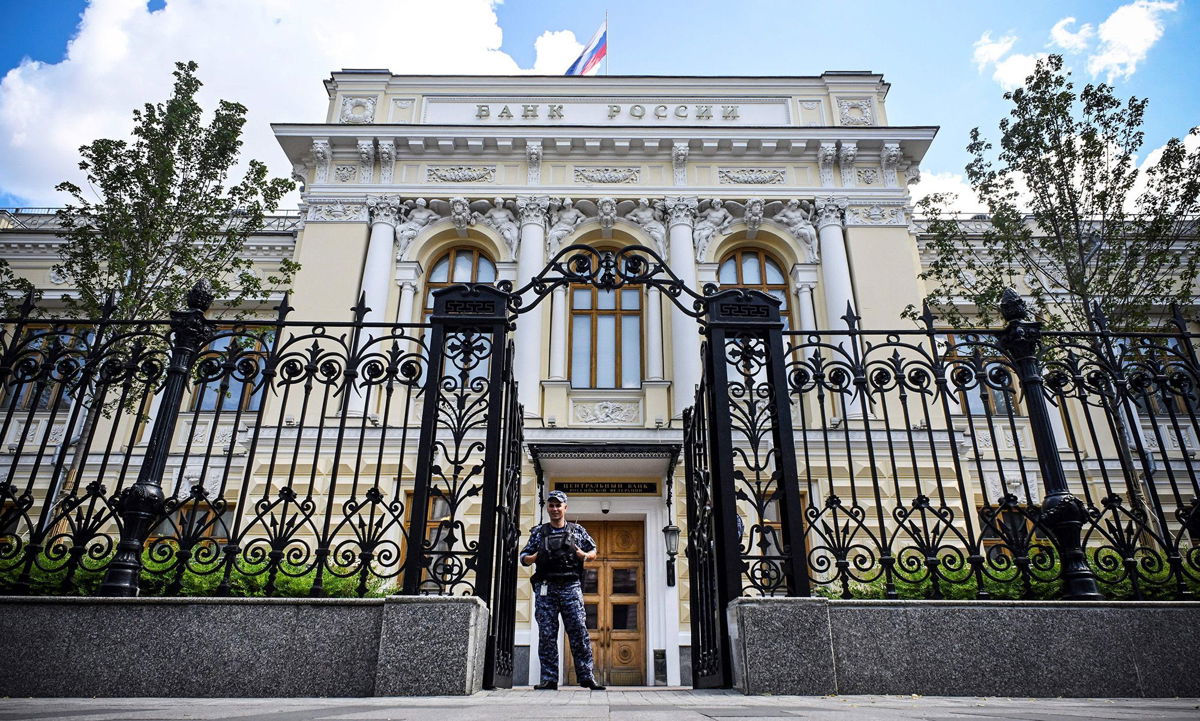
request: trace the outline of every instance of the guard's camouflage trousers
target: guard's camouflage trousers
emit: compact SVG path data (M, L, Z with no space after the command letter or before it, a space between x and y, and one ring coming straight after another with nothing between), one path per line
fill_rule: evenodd
M535 617L538 627L538 649L541 672L541 681L558 681L559 660L557 643L560 613L569 641L577 678L579 682L592 679L593 657L586 624L581 585L577 582L569 583L539 583L535 585Z

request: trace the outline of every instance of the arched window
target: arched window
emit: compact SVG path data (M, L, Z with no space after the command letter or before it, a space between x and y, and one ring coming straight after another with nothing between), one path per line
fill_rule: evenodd
M473 247L465 246L450 249L435 262L428 274L423 315L426 317L433 312L433 291L439 288L462 283L494 283L497 278L496 265L483 251Z
M640 388L642 377L642 291L639 287L616 290L600 290L590 285L572 285L570 289L570 349L570 376L572 388Z
M789 328L792 305L787 278L779 263L766 251L756 248L742 248L729 253L719 265L718 282L722 288L738 287L756 289L781 300L781 314L785 329Z

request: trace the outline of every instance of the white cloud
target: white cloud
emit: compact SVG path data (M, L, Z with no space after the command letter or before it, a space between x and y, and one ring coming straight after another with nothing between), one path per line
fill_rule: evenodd
M992 41L990 31L984 33L974 44L973 60L980 72L988 65L996 62L1011 49L1018 39L1016 36L1005 36L997 40Z
M1099 26L1098 35L1100 46L1097 52L1088 57L1088 70L1094 76L1106 74L1108 83L1120 78L1129 78L1136 70L1137 64L1145 58L1149 50L1163 35L1162 14L1178 9L1178 2L1166 2L1154 0L1137 0L1132 3L1119 7Z
M583 44L577 41L573 31L545 31L535 42L536 60L532 71L537 74L548 75L562 75L571 65L583 50Z
M1073 53L1080 52L1087 49L1090 40L1095 34L1093 26L1088 23L1083 24L1077 31L1072 31L1068 28L1076 22L1076 18L1067 16L1054 25L1050 31L1051 45Z
M526 70L500 48L502 35L491 0L340 0L335 4L320 0L169 0L164 8L149 13L144 0L91 0L63 61L51 64L25 60L0 79L0 189L36 204L59 205L65 200L51 188L62 180L81 181L76 148L98 137L126 138L131 127L131 110L148 101L161 102L169 95L174 61L191 59L200 63L201 105L211 110L221 97L249 107L243 157L265 160L276 175L288 176L290 169L268 125L273 122L321 122L327 101L320 81L339 68L387 68L397 73L561 74L582 48L570 32L546 32L537 40L534 67Z
M1003 58L996 63L993 77L1005 90L1011 90L1024 85L1026 78L1033 73L1038 60L1046 57L1045 52L1034 55L1026 54L1013 54Z

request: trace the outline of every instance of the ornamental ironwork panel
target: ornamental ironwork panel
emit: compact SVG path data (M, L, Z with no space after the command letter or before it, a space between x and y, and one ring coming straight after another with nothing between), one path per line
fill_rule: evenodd
M684 457L687 522L686 557L688 562L692 664L692 685L696 688L726 687L730 680L727 633L723 600L719 588L718 556L714 516L715 506L708 439L710 420L707 403L707 379L702 377L693 406L684 411Z
M513 374L513 346L510 341L504 354L503 387L503 410L499 445L500 469L494 503L495 531L495 567L490 600L488 651L485 657L485 685L491 688L511 688L513 683L516 603L519 572L518 552L521 534L520 523L522 492L523 429L524 411L518 400L518 387Z
M414 537L406 562L405 592L444 595L476 595L488 601L492 593L493 553L496 546L497 489L500 484L505 383L504 350L507 346L506 294L490 285L451 286L434 292L429 373L425 381L425 396L412 511Z
M31 313L9 322L0 347L0 390L3 394L0 436L8 453L0 486L0 582L11 591L27 593L96 593L126 528L121 507L129 489L151 467L158 498L148 497L154 513L137 544L121 595L362 595L386 592L399 584L407 538L411 459L416 456L428 324L364 324L360 306L351 322L314 324L289 320L286 299L274 317L251 323L216 325L180 367L181 334L168 320L33 321ZM162 396L169 368L180 371L186 392L173 405Z

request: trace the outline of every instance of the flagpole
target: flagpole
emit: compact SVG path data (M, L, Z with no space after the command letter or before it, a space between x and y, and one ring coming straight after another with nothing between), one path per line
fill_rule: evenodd
M605 65L605 75L608 76L610 68L610 59L611 53L610 38L607 37L609 30L608 17L608 13L606 8L605 17L605 40L606 44Z

